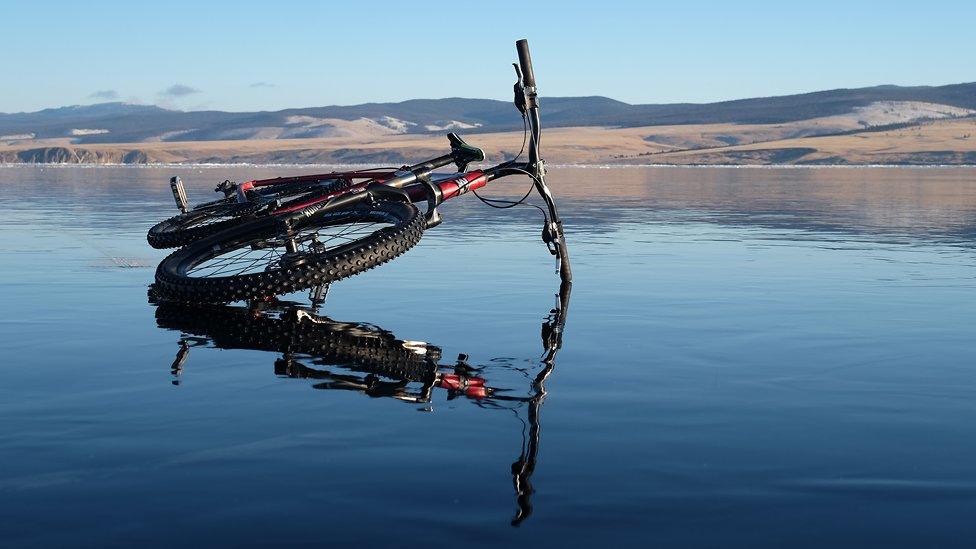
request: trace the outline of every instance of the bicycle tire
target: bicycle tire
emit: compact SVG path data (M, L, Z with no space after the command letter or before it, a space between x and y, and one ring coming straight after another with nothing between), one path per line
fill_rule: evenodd
M386 330L368 324L340 322L310 314L303 316L292 314L287 310L276 316L266 314L256 315L248 308L222 305L181 304L162 302L156 310L156 321L158 326L209 339L215 347L226 349L243 349L304 355L319 362L359 372L379 375L389 379L415 382L432 379L441 355L441 349L433 345L423 345L426 352L421 353Z
M388 225L360 238L353 239L347 236L348 241L330 249L307 249L291 255L286 263L284 254L274 254L282 234L282 220L273 216L259 218L189 244L166 257L158 266L155 277L157 293L161 299L188 302L225 302L256 299L293 292L351 277L385 263L406 252L418 243L426 226L425 218L414 205L405 202L369 201L359 207L317 213L294 222L291 230L311 234L313 243L321 230L363 223L376 224L382 222ZM252 260L247 255L256 250L258 254L269 249L262 257L268 261L261 272L241 271L231 275L217 276L223 268L219 264L237 255L236 261L242 264ZM261 263L252 262L248 269L261 268ZM210 273L198 274L193 270L213 269ZM212 261L215 266L200 267Z
M221 200L210 202L162 221L151 227L147 233L147 240L151 247L158 249L180 247L229 228L252 220L257 204L239 203L233 198L226 198ZM351 185L348 180L337 180L324 186L317 182L299 186L290 186L285 190L277 192L271 190L257 193L265 199L282 198L305 199L312 190L325 194L339 191Z

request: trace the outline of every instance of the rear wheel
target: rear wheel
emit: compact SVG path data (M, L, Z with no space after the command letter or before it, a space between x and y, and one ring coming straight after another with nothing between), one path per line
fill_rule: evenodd
M225 302L260 298L292 292L343 279L380 265L404 253L418 243L426 226L424 218L416 207L405 202L364 202L356 208L316 213L308 218L295 221L289 226L280 218L270 216L237 226L193 243L173 253L161 262L156 273L156 292L163 300Z
M238 203L234 198L228 198L201 205L185 213L167 219L154 226L148 231L147 238L149 244L156 249L179 247L252 220L261 203L275 199L293 200L306 198L312 192L326 194L344 189L350 185L349 180L335 180L325 184L318 182L304 183L300 185L289 184L254 194L261 202Z

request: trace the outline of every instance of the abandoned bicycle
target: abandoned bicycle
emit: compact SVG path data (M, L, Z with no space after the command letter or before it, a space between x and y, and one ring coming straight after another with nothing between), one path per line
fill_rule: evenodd
M182 214L154 226L147 237L154 247L184 246L164 259L156 270L156 292L164 300L222 302L255 299L317 287L364 272L400 256L418 243L424 231L441 223L438 207L443 202L474 191L499 178L517 175L528 176L545 204L542 237L551 253L557 258L559 275L567 283L572 277L562 222L545 179L547 170L540 154L541 128L535 76L526 40L517 41L515 104L526 122L527 160L520 161L521 155L492 167L467 171L469 164L485 160L485 152L464 142L457 134L449 134L450 153L401 169L364 170L224 184L217 188L226 195L223 199L189 210L180 180L174 180L173 191ZM523 203L529 193L518 202L481 199L490 205L503 208ZM434 170L454 163L458 173L435 175ZM427 203L423 213L413 204Z

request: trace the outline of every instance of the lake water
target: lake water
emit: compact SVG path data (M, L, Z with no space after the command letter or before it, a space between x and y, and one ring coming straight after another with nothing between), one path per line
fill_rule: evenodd
M429 231L419 246L394 262L332 287L326 304L301 322L292 308L270 304L265 311L182 309L148 303L147 288L163 252L148 248L144 233L156 220L175 213L167 181L172 174L184 177L192 201L208 200L217 181L309 171L305 168L186 167L0 167L0 375L0 544L7 546L77 546L280 545L307 543L444 546L501 544L748 547L899 546L972 546L976 537L976 346L976 169L767 169L567 168L554 170L551 183L566 220L575 276L561 340L545 328L559 291L555 265L539 238L542 218L535 209L491 210L469 195L445 206L445 224ZM437 376L398 384L383 375L392 360ZM493 194L515 196L525 188L520 181L500 186ZM309 340L333 346L316 352Z

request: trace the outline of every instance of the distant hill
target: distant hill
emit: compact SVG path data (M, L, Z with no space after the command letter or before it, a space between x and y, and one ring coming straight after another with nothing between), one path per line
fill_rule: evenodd
M417 99L394 103L371 103L349 106L332 106L289 109L271 112L175 111L153 106L112 103L57 108L28 113L0 114L0 141L11 143L56 138L68 138L76 144L340 137L367 139L394 135L441 133L456 129L468 133L491 132L520 129L521 121L510 102L481 99L448 98L444 99ZM860 108L883 102L917 102L976 110L976 82L934 87L902 87L890 85L856 89L842 89L787 96L746 99L705 104L663 104L633 105L603 97L543 97L543 121L546 127L593 126L631 127L698 124L777 124L849 114Z

